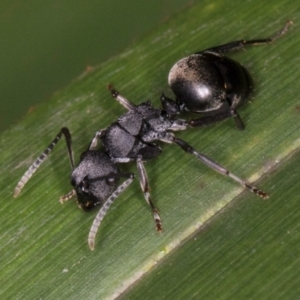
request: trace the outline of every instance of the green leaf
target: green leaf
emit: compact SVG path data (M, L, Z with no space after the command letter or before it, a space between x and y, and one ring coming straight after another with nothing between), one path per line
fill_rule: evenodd
M0 131L11 127L30 107L43 102L55 91L65 86L88 66L93 66L120 52L139 36L143 35L155 26L182 8L186 6L189 0L153 0L149 1L131 0L116 0L110 1L88 0L82 6L82 0L58 0L46 1L34 0L28 1L10 0L8 1L0 1L0 45L0 63L1 67L0 78Z
M294 172L294 166L299 165L300 157L299 151L290 156L269 176L260 183L271 192L271 200L259 206L252 198L250 194L237 197L233 202L217 214L204 226L170 255L156 268L121 298L126 299L146 299L162 299L298 299L300 291L299 280L300 257L299 259L300 242L299 235L300 231L299 224L300 213L299 208L299 185L295 184L299 179L299 172Z
M46 103L35 108L17 126L1 135L1 220L0 296L6 299L112 299L127 291L123 298L148 299L219 298L296 298L299 273L299 235L297 198L299 191L299 103L297 90L299 45L297 37L300 11L293 3L282 0L265 3L255 0L251 2L239 1L232 4L220 1L202 1L160 27L119 56L111 59L88 74L84 74ZM206 129L190 129L177 135L236 174L250 181L270 193L270 200L263 201L228 178L222 177L172 145L163 145L164 151L160 157L146 164L153 196L162 218L164 229L162 234L156 233L150 211L144 200L137 181L117 199L105 218L98 233L95 252L90 251L87 244L87 235L96 212L88 214L80 211L72 201L61 206L57 200L71 189L69 182L70 169L64 142L60 142L48 159L27 184L18 199L13 199L12 194L16 183L32 162L45 148L63 126L67 126L73 134L73 143L77 161L96 131L106 127L125 111L106 91L106 85L111 82L122 94L136 104L150 98L155 106L160 106L159 97L162 91L171 96L166 80L168 71L177 60L196 51L238 39L266 38L279 30L289 19L295 24L287 34L272 45L254 47L229 55L248 68L257 85L251 103L239 111L246 124L246 129L243 133L236 129L231 119ZM135 173L135 164L120 166Z

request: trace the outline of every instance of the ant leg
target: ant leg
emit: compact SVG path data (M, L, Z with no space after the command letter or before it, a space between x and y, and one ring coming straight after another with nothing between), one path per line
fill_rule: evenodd
M89 146L88 150L96 150L98 143L98 142L101 138L105 132L107 130L103 129L101 130L96 132L94 137Z
M112 97L116 99L120 104L128 110L134 110L136 109L136 105L131 102L121 95L120 95L118 91L115 90L112 86L113 85L108 85L107 87L108 89L111 93Z
M235 107L232 106L230 109L231 116L233 117L236 127L240 130L244 130L245 128L245 126L240 116L237 112Z
M59 202L62 204L70 199L75 196L76 196L76 192L73 188L73 190L66 194L67 195L62 196L59 198Z
M142 189L145 199L149 206L151 207L153 216L156 226L156 230L160 232L161 230L162 232L162 227L161 220L159 214L152 201L150 195L149 183L147 174L141 157L140 155L137 159L137 168L139 176L141 189Z
M234 120L236 127L240 130L244 130L245 126L243 122L236 109L236 103L239 103L238 99L234 99L232 103L233 104L228 104L229 106L228 110L210 116L206 116L196 119L192 119L188 121L188 125L192 127L204 127L209 126L216 123L232 117Z
M188 121L188 125L192 127L206 127L229 118L233 117L236 125L239 130L244 130L245 126L242 120L239 115L236 111L235 109L230 109L230 110L223 113L217 114L210 116L203 117L198 119L192 119Z
M178 114L182 111L181 107L173 100L165 96L163 92L160 98L161 103L162 107L166 112L172 116Z
M128 174L128 179L121 184L111 195L106 201L101 208L96 216L90 229L89 235L88 238L88 243L91 250L94 250L95 242L95 238L99 227L103 219L111 205L118 196L131 184L134 178L134 174Z
M237 176L233 174L222 166L212 160L203 154L202 154L198 152L190 145L184 141L175 137L175 136L168 137L168 138L171 142L176 144L181 147L184 151L195 156L205 164L209 167L218 172L222 174L231 178L240 184L245 187L258 196L264 199L265 199L269 198L268 194L247 183L247 182L241 179Z
M17 197L21 191L24 186L36 171L40 165L41 165L51 152L60 139L62 135L62 133L65 137L68 153L69 158L72 170L74 169L74 160L72 148L71 134L68 128L64 127L60 131L55 138L50 144L47 148L35 161L29 168L22 177L18 183L14 191L14 197Z
M253 46L269 44L273 43L276 40L283 36L288 31L290 27L293 23L292 21L288 21L283 28L271 37L263 39L249 40L240 40L232 42L222 45L206 49L200 52L195 53L200 54L204 52L208 52L223 53L242 49L246 46L253 45Z

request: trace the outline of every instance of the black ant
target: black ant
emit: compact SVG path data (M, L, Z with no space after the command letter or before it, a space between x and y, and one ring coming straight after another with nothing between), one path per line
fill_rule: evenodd
M249 76L246 70L236 62L217 53L243 48L246 45L266 44L271 42L286 32L291 22L288 22L284 28L272 38L263 40L243 41L234 42L202 51L178 62L172 69L169 76L170 85L176 96L176 102L162 95L162 101L163 109L153 107L149 101L136 105L129 101L110 86L108 87L113 97L128 111L108 127L96 133L87 150L81 155L79 164L75 167L72 148L71 135L67 128L63 127L48 147L29 168L18 183L14 192L14 197L17 197L26 183L53 149L63 134L65 138L72 170L71 177L71 183L73 190L60 198L61 203L75 196L80 207L87 211L97 206L102 206L95 218L89 233L88 241L90 249L94 249L96 233L104 216L113 202L132 182L134 178L134 173L122 173L116 165L120 163L136 162L140 185L146 201L151 208L157 231L163 231L160 216L151 199L148 178L144 162L159 156L162 150L155 142L159 141L179 146L182 150L194 156L209 167L222 174L231 178L258 196L264 199L268 199L268 194L251 185L208 157L195 150L191 145L175 136L173 131L185 130L191 126L200 126L212 123L233 116L239 128L244 126L236 111L237 104L243 104L252 89ZM202 77L194 82L206 85L213 95L222 94L223 96L215 99L210 97L199 98L202 94L196 93L197 89L190 82L191 77L187 78L180 77L182 64L185 69L189 66L199 75L201 67L200 62L205 64L204 72L209 75L205 82ZM182 119L176 119L174 115L186 110L197 112L213 111L211 116L200 119L189 121ZM220 74L218 80L223 80L223 91L214 85L211 77L215 72L212 68L219 68ZM243 77L236 86L231 79L235 79L239 75ZM99 150L98 144L100 140L105 150ZM119 184L121 178L126 180ZM178 75L177 81L174 74Z

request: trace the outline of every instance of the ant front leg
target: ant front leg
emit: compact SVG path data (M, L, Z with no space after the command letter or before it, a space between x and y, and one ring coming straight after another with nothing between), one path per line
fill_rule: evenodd
M134 179L134 174L130 174L126 175L124 174L121 176L125 177L125 176L129 178L123 182L111 195L105 202L99 211L94 220L89 233L88 239L88 243L91 250L94 250L95 244L95 240L98 229L102 221L108 210L116 198L131 184Z
M75 196L76 196L76 192L74 189L72 190L68 193L67 194L62 196L59 198L59 202L62 204Z
M183 150L188 153L193 155L209 167L214 170L221 174L229 177L240 184L245 187L258 196L264 199L268 199L269 195L263 191L249 184L248 183L232 173L228 170L205 155L198 152L190 145L184 141L175 137L174 135L170 134L161 141L173 143L176 144Z

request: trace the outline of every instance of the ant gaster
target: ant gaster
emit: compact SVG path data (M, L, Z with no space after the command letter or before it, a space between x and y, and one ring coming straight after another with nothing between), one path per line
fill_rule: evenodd
M162 104L165 109L171 111L175 114L181 113L185 111L201 114L202 118L193 119L189 121L189 125L193 127L199 126L204 127L233 116L233 118L238 129L244 129L244 124L236 109L246 103L253 90L253 82L251 77L247 70L238 62L223 55L225 53L242 49L250 45L259 45L270 44L287 32L292 23L290 20L283 28L270 38L253 40L241 40L210 48L196 53L180 60L171 68L168 78L169 85L176 97L176 101L171 100L163 94L161 98Z
M209 98L202 100L197 98L186 98L184 93L180 97L180 83L173 84L171 79L171 86L176 96L176 102L163 96L162 101L163 109L154 108L149 101L136 105L129 101L109 85L109 88L113 97L128 111L115 122L105 129L98 131L95 135L86 151L82 153L79 163L75 168L70 131L64 126L48 147L27 170L18 183L14 192L14 197L17 197L26 183L53 149L63 134L66 141L69 158L72 170L71 177L71 183L73 190L60 198L60 202L64 202L75 196L80 207L87 211L97 206L101 207L94 220L89 233L88 242L90 249L94 250L96 234L103 218L113 202L132 182L134 178L134 173L122 173L116 165L120 163L136 162L140 185L146 201L151 208L157 231L162 231L161 219L151 199L148 178L144 162L160 155L162 150L155 142L159 141L179 146L182 150L194 156L209 167L222 174L231 178L263 199L268 199L268 194L251 185L208 157L195 150L191 145L175 136L173 132L186 129L191 126L201 126L201 119L189 121L182 119L175 119L175 114L188 110L195 112L200 112L203 106L205 112L211 110L214 115L204 118L203 124L210 124L229 117L234 117L239 128L242 123L235 110L237 104L244 104L244 98L251 90L251 86L247 85L243 95L238 93L239 88L234 88L236 97L230 98L228 93L225 99L213 102L212 109L209 109ZM230 65L234 66L235 62L216 53L242 48L245 45L251 45L268 43L285 33L290 22L276 35L270 39L251 41L239 41L201 51L197 54L207 59L211 56L222 57L227 68L231 73ZM99 149L98 144L100 140L105 150ZM223 113L224 102L229 104ZM247 72L244 68L237 72ZM125 179L120 185L119 182L121 178ZM207 73L213 73L210 68ZM231 104L227 98L233 100ZM197 109L197 101L200 103ZM230 78L226 76L225 81Z

